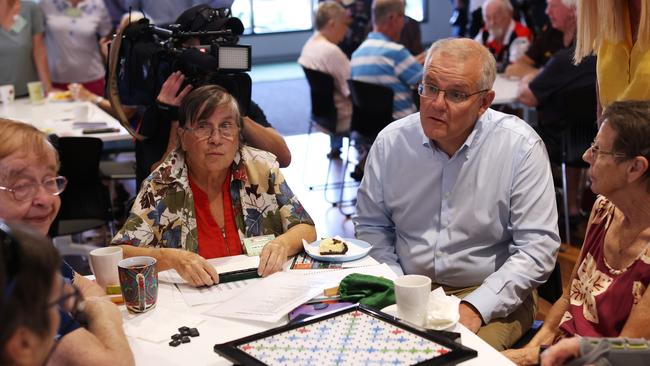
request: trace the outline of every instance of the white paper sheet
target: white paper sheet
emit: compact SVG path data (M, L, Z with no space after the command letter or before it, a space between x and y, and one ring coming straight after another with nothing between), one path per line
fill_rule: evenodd
M393 279L397 276L386 264L372 266L332 271L328 270L320 271L301 271L279 272L261 280L247 288L231 299L208 310L203 314L219 317L254 320L264 322L278 322L292 310L320 293L326 288L337 285L346 276L353 273L361 273Z
M195 287L185 284L176 284L176 285L186 303L190 306L194 306L204 304L216 304L224 302L239 294L248 286L261 280L258 278L250 279L230 282L207 287Z
M214 266L218 273L228 272L252 268L257 268L259 265L259 256L238 255L238 256L223 257L219 258L208 259L208 262ZM160 281L169 283L182 284L188 283L178 274L178 272L174 269L158 272L158 277Z

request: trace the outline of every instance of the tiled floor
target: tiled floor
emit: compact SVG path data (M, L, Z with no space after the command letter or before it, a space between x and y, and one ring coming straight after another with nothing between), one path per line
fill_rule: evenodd
M289 167L283 169L283 173L290 187L316 223L318 237L338 235L345 237L353 237L354 233L352 220L346 217L345 213L354 213L354 206L335 207L327 201L336 201L340 199L342 189L330 189L326 191L317 187L310 189L310 187L324 185L330 161L325 157L329 149L329 139L327 135L320 133L313 133L309 135L302 135L290 136L285 138L292 154L292 161ZM346 173L342 175L344 167L346 146L343 150L343 160L332 160L329 183L340 181L343 176L351 187L344 187L343 192L343 200L352 201L356 196L356 184L349 176L349 172L353 169L356 162L356 153L354 149L350 149L351 160Z

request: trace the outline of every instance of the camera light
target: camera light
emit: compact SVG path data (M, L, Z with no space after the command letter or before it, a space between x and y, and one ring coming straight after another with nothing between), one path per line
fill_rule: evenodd
M218 59L219 70L230 71L250 71L251 67L251 47L248 45L219 45L215 51L213 48L213 53Z

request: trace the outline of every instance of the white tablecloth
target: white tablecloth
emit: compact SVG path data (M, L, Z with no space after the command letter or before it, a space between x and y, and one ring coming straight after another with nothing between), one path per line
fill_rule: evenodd
M30 102L28 98L21 98L8 105L0 105L0 117L11 119L31 124L43 131L47 133L54 133L60 136L88 136L97 137L105 141L129 140L131 137L128 133L120 124L117 120L97 106L88 102L59 102L47 101L42 104L34 104ZM85 122L102 122L106 124L105 127L118 129L118 132L84 135L81 128L74 128L75 119L74 121L75 108L81 105L86 105L88 109L88 115Z
M514 103L518 101L517 95L519 83L519 79L510 79L502 74L498 74L495 81L493 88L495 92L495 99L493 100L493 104L507 104Z
M230 341L279 326L284 325L286 321L273 325L267 323L251 322L206 316L201 314L215 305L201 305L193 307L187 306L180 294L172 285L165 283L160 283L157 307L149 312L142 315L129 314L124 306L120 306L128 333L138 332L138 317L155 315L150 312L158 312L165 315L172 311L180 315L176 318L165 316L165 324L159 328L176 329L185 325L197 327L201 336L191 338L191 342L174 347L168 346L172 333L168 331L157 330L163 333L160 338L165 337L165 341L156 343L132 336L128 337L137 365L232 365L229 361L216 354L212 349L215 344ZM456 331L461 333L463 344L478 351L478 357L460 364L482 366L514 365L511 362L474 334L461 325L457 325ZM198 324L184 324L196 318L204 319ZM182 314L192 315L184 318ZM148 334L143 338L151 338Z

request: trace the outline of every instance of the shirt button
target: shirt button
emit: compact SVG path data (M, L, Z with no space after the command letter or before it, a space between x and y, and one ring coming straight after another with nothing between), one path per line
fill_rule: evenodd
M450 196L450 192L446 192L444 195L445 198L448 198Z

